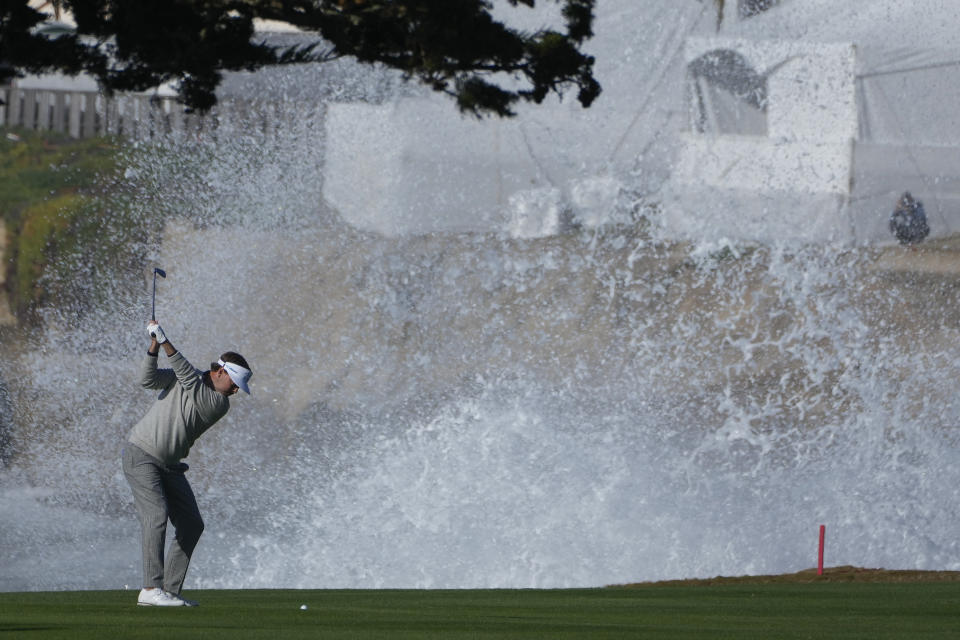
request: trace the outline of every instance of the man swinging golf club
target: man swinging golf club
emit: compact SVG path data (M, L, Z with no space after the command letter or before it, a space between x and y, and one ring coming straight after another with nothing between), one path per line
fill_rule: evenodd
M229 398L240 389L249 394L250 367L242 355L228 351L205 372L198 371L173 346L154 319L147 326L151 341L141 368L141 384L145 389L160 390L157 399L144 417L131 429L122 454L123 471L133 491L135 506L142 532L143 587L138 596L138 606L196 606L195 602L184 599L180 594L191 557L204 526L193 492L184 474L189 466L182 462L197 438L228 412ZM168 554L164 557L166 527L168 518L177 531ZM163 349L173 369L157 369L159 347Z

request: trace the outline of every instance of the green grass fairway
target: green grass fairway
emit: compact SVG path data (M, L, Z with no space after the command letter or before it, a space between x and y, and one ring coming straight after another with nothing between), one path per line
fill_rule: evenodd
M569 638L703 638L770 639L787 638L891 639L960 637L960 582L877 584L847 583L692 586L649 585L633 588L550 590L272 590L194 591L183 594L200 602L197 608L160 609L135 606L136 591L0 593L0 638L98 640L120 638L286 639L291 638L357 639L486 638L560 639Z

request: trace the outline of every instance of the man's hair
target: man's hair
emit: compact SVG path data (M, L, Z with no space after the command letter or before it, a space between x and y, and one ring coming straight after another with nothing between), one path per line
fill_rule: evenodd
M224 353L220 356L220 360L233 363L243 367L253 372L251 368L244 357L236 352L229 351ZM219 369L220 365L216 363L211 363L211 370L215 371Z

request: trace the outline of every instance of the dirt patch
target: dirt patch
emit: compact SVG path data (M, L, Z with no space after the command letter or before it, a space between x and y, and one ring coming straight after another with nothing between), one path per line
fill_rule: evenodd
M747 584L773 584L777 583L790 584L817 583L827 582L834 583L895 583L926 582L960 582L960 571L935 571L874 569L846 566L824 568L824 575L817 575L817 569L809 569L790 574L729 577L720 576L712 578L633 583L619 586L630 588L656 586L709 586Z
M949 236L934 239L919 245L912 245L907 247L890 246L880 249L873 267L874 271L882 271L943 276L948 275L956 275L960 270L960 233Z
M6 260L5 256L7 244L7 231L4 223L0 220L0 325L16 325L16 320L10 310L6 289Z

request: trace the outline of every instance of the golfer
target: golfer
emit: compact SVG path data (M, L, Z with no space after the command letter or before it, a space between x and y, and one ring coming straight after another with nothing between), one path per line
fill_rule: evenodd
M195 602L183 599L180 594L191 557L204 526L193 492L185 476L188 465L182 462L196 439L228 412L229 398L240 389L249 394L250 367L242 356L233 352L224 353L205 373L197 370L176 350L155 320L147 324L151 342L141 368L141 385L147 389L160 390L157 400L143 418L131 429L122 454L123 471L132 489L142 535L143 587L139 594L138 606L197 606ZM164 557L167 519L175 526L175 536L168 555ZM158 353L161 345L173 369L157 369Z

